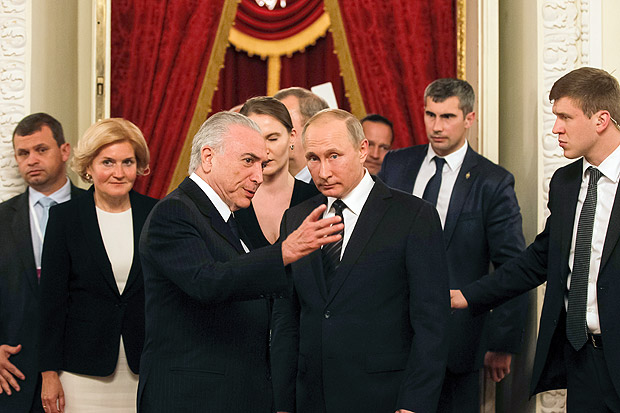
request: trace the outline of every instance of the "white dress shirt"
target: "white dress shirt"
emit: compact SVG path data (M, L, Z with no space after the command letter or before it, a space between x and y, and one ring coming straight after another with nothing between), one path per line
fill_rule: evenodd
M597 200L592 237L589 276L587 292L586 313L586 320L589 331L594 334L601 334L597 300L597 282L606 235L620 176L620 145L596 168L602 173L597 185ZM577 228L580 215L587 192L589 177L588 167L593 166L583 158L583 164L582 181L576 208L571 245L569 256L569 268L571 272L573 267ZM565 297L565 306L568 307L568 290L570 289L571 273L569 273L567 281L567 293Z
M464 145L454 152L444 157L446 163L443 168L442 173L442 179L436 206L441 221L442 227L444 226L449 206L451 195L466 154L468 146L467 140ZM428 182L436 172L436 164L433 158L438 155L434 152L431 145L429 143L427 154L423 161L415 181L413 191L413 195L422 198L425 189Z
M232 213L228 206L212 188L201 178L195 173L192 173L189 178L197 184L207 196L213 204L221 216L223 220L227 223ZM246 253L249 252L249 249L243 241L244 240L240 240L243 248Z
M306 183L311 183L312 179L311 175L307 166L300 171L295 175L295 179L301 180L302 181Z
M29 186L29 216L31 232L31 237L33 248L36 267L39 269L41 266L41 253L45 234L41 230L41 226L40 218L43 214L44 207L37 202L41 199L47 196ZM48 196L58 204L68 201L71 197L71 184L69 179L67 178L65 183L60 189ZM33 210L38 215L33 217Z
M375 183L366 169L363 178L354 189L349 192L345 197L340 199L345 203L346 207L343 211L343 218L345 226L341 254L341 260L347 245L365 203ZM336 213L332 207L337 198L327 197L327 208L323 215L323 218L333 217Z

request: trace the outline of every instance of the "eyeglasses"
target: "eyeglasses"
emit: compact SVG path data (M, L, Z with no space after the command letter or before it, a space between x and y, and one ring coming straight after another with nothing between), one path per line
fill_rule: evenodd
M616 120L610 116L611 121L612 121L618 130L620 130L620 126Z

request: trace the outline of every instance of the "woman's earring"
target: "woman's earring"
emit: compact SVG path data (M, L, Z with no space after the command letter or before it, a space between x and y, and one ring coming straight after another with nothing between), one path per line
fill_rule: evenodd
M92 178L90 174L89 173L85 173L84 176L84 177L88 182L92 182Z

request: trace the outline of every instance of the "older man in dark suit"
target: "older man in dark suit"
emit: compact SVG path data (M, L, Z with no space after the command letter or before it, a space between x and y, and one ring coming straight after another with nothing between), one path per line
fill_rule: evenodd
M363 165L369 148L361 124L354 116L342 110L323 110L309 120L304 129L303 136L308 167L321 194L287 211L282 222L282 237L292 233L303 223L304 217L319 205L329 205L324 217L343 216L344 224L343 240L326 246L289 266L295 288L290 299L277 299L274 308L274 326L272 348L276 410L303 413L340 412L432 412L436 410L447 359L446 329L449 312L447 301L448 272L439 217L433 206L409 194L387 188L379 179L373 179Z
M620 177L620 128L616 120L620 117L620 86L615 78L603 70L585 67L566 74L553 85L549 97L553 104L553 112L557 118L553 128L566 157L578 160L556 171L550 181L548 206L550 211L544 230L521 255L505 264L492 275L452 292L454 309L470 306L472 314L478 314L547 281L531 383L531 393L567 387L567 412L620 412L620 283L620 193L617 188Z
M509 172L475 152L467 143L467 134L475 119L474 105L475 95L471 85L463 80L444 78L433 82L425 89L425 124L429 144L421 145L390 152L386 156L379 176L390 186L421 197L435 205L442 221L450 275L450 287L455 289L474 281L488 273L490 264L497 268L524 249L521 214L514 190L514 178ZM448 367L439 405L442 413L477 413L480 409L480 369L484 364L488 376L499 383L510 370L512 354L519 352L527 307L527 297L523 296L497 309L491 314L486 313L475 317L466 312L451 314L449 327L450 343Z
M61 124L53 117L44 113L35 113L21 120L13 133L13 146L19 172L28 185L27 191L0 204L0 225L4 229L0 240L0 320L0 411L8 413L42 412L41 395L41 383L38 367L39 284L38 277L40 273L41 253L49 209L51 205L64 202L84 191L73 186L66 175L65 164L70 154L70 146L65 140Z
M298 231L279 244L248 252L252 247L234 221L234 211L248 207L253 196L262 181L262 168L267 159L265 142L257 125L245 116L230 112L220 112L206 121L194 138L188 177L154 208L143 229L140 245L145 284L146 314L146 337L141 363L138 405L139 412L272 412L272 391L268 352L269 342L269 298L286 294L289 281L283 267L325 244L340 239L340 234L330 235L342 228L338 218L317 220L326 207L318 208L310 214Z

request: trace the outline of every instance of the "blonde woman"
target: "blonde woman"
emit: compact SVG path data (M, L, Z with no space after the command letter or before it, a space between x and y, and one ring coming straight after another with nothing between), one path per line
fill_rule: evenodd
M141 131L131 122L121 119L104 119L91 126L79 142L75 152L72 167L81 178L92 185L86 194L50 210L42 259L41 290L40 369L42 373L42 401L45 412L135 412L139 362L144 340L144 288L138 249L139 236L146 217L157 201L132 191L136 177L148 172L149 151Z

